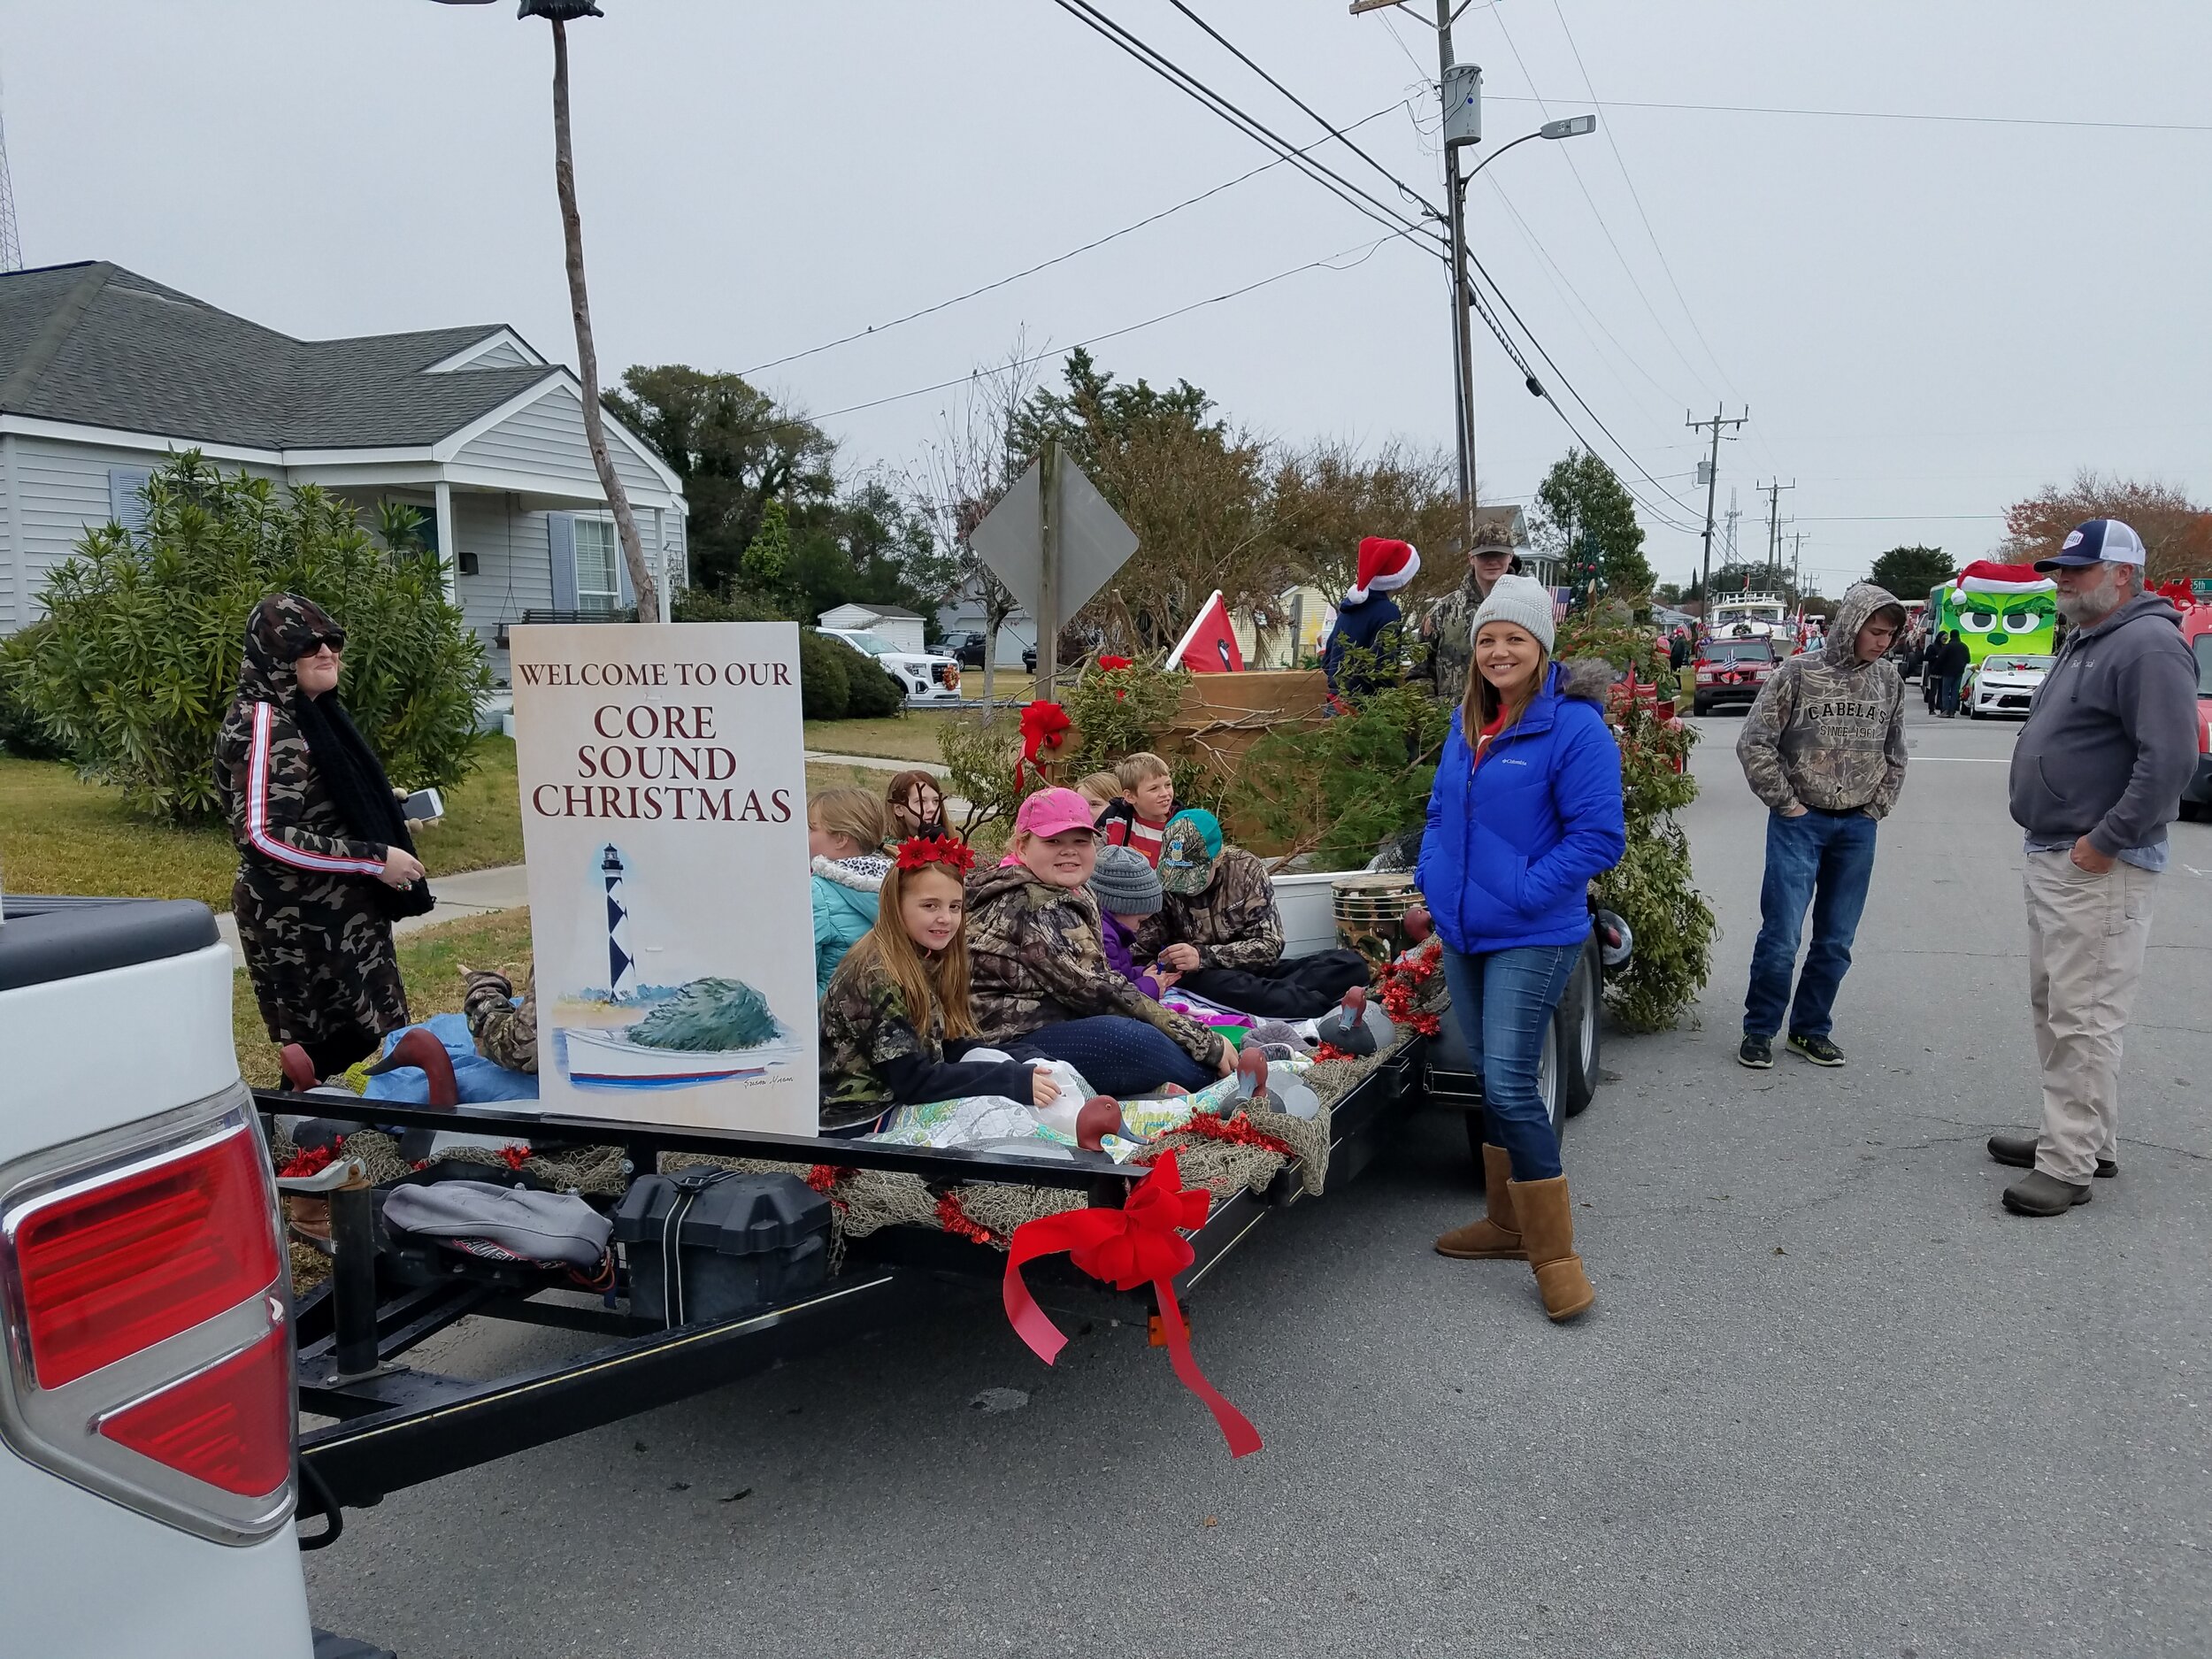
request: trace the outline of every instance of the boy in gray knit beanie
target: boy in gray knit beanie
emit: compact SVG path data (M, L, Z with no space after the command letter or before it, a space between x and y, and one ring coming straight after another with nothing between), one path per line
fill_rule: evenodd
M1140 924L1164 908L1164 891L1156 872L1142 853L1129 846L1109 845L1100 848L1094 874L1088 885L1099 905L1102 943L1110 968L1156 1001L1179 976L1170 970L1136 967L1130 944Z

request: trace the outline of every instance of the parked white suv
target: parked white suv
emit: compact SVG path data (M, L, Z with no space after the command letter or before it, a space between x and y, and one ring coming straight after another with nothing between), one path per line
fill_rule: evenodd
M824 628L816 630L872 658L898 681L909 704L959 704L961 666L954 657L902 650L872 631Z
M49 1659L111 1659L142 1653L173 1659L305 1659L315 1648L294 1527L294 1365L288 1278L267 1147L232 1046L232 957L205 906L188 902L10 898L0 927L0 1650Z

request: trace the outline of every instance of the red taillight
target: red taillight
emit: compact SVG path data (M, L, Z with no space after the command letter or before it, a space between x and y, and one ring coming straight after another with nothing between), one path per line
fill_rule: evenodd
M56 1388L221 1313L264 1289L277 1275L277 1261L256 1135L241 1125L219 1139L52 1199L27 1216L17 1233L15 1253L36 1378L42 1388Z
M288 1478L292 1448L291 1384L288 1348L280 1327L251 1347L104 1417L97 1427L104 1437L203 1482L242 1497L259 1497L278 1490Z

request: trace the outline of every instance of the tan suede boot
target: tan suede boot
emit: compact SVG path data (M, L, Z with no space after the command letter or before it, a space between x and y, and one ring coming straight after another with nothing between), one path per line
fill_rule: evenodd
M1438 1254L1458 1259L1498 1260L1525 1260L1526 1255L1512 1196L1509 1156L1504 1148L1486 1143L1482 1148L1486 1179L1486 1217L1443 1233L1434 1242Z
M1526 1257L1532 1264L1548 1316L1555 1322L1568 1320L1586 1310L1594 1302L1594 1290L1574 1248L1572 1219L1566 1180L1563 1176L1544 1180L1510 1183L1513 1205L1521 1225Z

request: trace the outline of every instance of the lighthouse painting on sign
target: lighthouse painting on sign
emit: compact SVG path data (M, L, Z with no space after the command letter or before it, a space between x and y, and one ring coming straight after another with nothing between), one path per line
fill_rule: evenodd
M803 1048L791 1031L777 1019L763 993L736 978L710 975L671 984L651 983L641 971L641 950L649 958L656 921L649 883L640 879L620 846L608 841L595 849L589 875L604 926L584 930L578 942L582 971L555 1003L556 1064L572 1087L588 1090L678 1090L762 1079L801 1058ZM647 908L634 941L633 921L641 901Z

